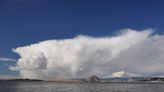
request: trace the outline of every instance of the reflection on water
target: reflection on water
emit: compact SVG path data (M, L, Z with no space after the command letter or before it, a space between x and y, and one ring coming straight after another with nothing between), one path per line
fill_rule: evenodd
M64 83L46 82L37 81L35 82L20 82L8 81L4 82L0 82L0 92L164 92L164 83Z

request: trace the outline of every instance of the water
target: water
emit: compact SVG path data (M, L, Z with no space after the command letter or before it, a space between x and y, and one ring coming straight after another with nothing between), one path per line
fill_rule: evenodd
M48 82L34 81L36 82L30 81L26 81L28 82L22 81L17 81L19 82L12 81L8 81L4 82L0 82L0 92L164 92L164 83L64 83Z

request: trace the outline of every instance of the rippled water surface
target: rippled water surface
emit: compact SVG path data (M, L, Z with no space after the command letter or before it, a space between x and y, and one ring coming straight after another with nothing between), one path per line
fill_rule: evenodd
M164 92L164 83L65 83L47 82L18 82L11 81L7 82L0 82L0 92Z

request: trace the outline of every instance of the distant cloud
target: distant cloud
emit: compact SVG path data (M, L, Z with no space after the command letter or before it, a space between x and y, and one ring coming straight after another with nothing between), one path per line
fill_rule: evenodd
M19 76L6 75L0 75L0 79L19 79Z
M3 57L0 57L0 61L18 61L15 59Z
M111 77L140 77L141 75L136 75L137 74L129 73L129 72L125 72L125 71L118 71L118 72L114 72L114 73L113 72ZM110 77L110 76L109 77Z
M20 57L15 67L10 67L11 70L16 70L20 72L20 76L24 78L50 79L71 78L86 78L92 75L96 75L100 77L111 76L139 76L137 75L146 76L163 76L164 74L164 35L154 34L152 29L150 29L139 31L134 30L130 29L124 29L126 30L121 30L119 34L115 36L100 37L80 36L75 37L70 39L56 40L57 39L44 41L38 43L16 48L16 49L12 50L20 55Z

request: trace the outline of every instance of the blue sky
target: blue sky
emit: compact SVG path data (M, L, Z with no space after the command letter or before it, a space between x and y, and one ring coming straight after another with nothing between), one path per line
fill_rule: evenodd
M22 46L48 39L59 39L70 38L80 34L86 35L97 36L105 36L113 34L122 29L128 28L137 29L154 28L158 33L162 33L164 29L164 16L164 1L162 0L0 0L0 44L1 42L0 49L0 57L7 57L16 59L20 56L12 52L12 48L15 48L19 46ZM16 61L10 62L6 61L4 62L0 62L0 75L16 75L16 72L12 72L8 70L8 66L16 64Z

